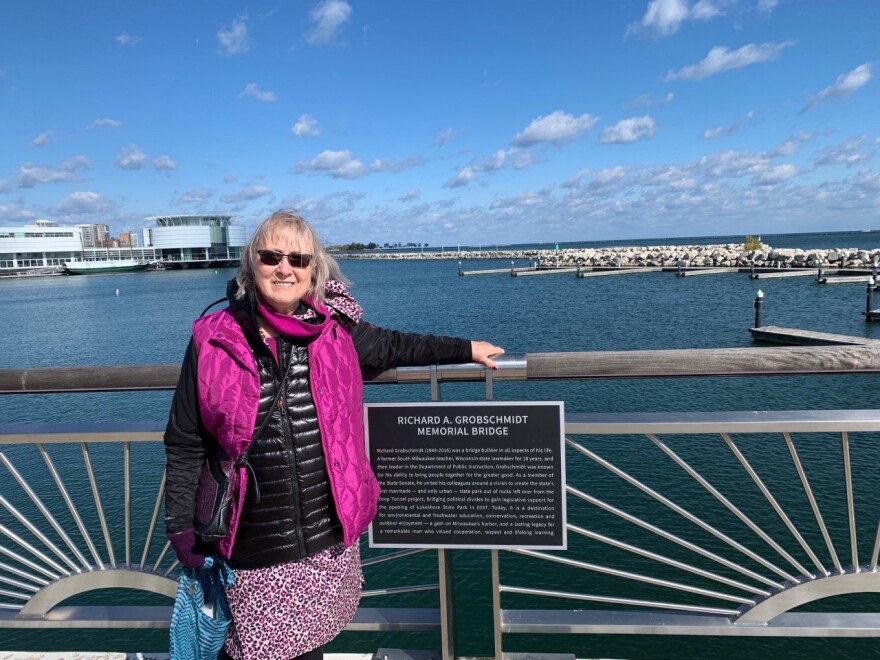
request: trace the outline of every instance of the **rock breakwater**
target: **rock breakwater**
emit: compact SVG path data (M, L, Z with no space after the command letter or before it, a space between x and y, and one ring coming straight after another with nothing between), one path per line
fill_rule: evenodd
M407 260L444 259L460 260L477 259L529 260L543 267L555 266L566 267L580 266L589 267L674 267L680 265L691 267L749 267L753 262L756 267L807 268L812 267L849 268L869 268L880 260L880 249L839 248L806 250L765 246L760 250L745 250L741 244L719 244L715 245L649 246L592 248L551 250L505 250L397 253L392 254L371 252L336 254L339 259L384 259Z

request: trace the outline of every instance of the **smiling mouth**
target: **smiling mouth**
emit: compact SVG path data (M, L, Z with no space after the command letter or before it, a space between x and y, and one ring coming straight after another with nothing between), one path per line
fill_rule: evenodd
M276 286L287 287L291 287L295 284L292 282L287 282L277 281L273 283Z

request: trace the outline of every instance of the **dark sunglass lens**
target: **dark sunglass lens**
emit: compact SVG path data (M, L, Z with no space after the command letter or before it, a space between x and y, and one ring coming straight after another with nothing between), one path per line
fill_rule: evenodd
M273 266L278 265L285 254L269 250L258 250L258 255L262 264Z
M292 267L297 268L306 268L309 266L311 255L307 254L297 253L292 253L288 255L288 259Z

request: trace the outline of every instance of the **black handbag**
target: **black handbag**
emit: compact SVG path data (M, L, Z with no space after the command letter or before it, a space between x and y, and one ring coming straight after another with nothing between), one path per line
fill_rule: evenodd
M259 487L252 467L248 461L248 453L266 426L281 394L283 388L279 387L274 399L259 427L255 432L249 446L237 460L232 460L218 447L207 454L201 469L196 491L195 532L206 542L216 542L228 536L231 517L233 492L232 483L237 469L243 465L250 473L249 489L253 496L254 503L259 503L260 499Z
M204 460L198 481L195 522L195 531L206 542L218 541L228 536L232 502L232 482L237 462L216 453L210 453Z

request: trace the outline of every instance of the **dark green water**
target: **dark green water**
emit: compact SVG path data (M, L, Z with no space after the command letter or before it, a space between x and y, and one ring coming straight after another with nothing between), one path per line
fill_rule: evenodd
M388 262L348 261L342 267L356 285L354 292L367 311L367 319L381 326L491 340L513 353L751 346L752 302L759 287L765 292L765 323L876 338L880 338L880 327L863 321L864 286L818 286L809 279L750 281L744 274L678 279L671 272L577 280L570 275L510 279L507 275L458 278L454 261ZM207 270L3 281L2 367L23 367L171 363L181 359L192 321L208 303L221 296L232 271ZM880 379L873 376L818 377L700 379L496 384L496 399L564 399L567 412L681 411L872 408ZM549 650L574 652L580 657L783 657L859 657L880 655L880 642L853 640L780 640L699 638L506 636L506 650ZM103 394L0 397L0 423L163 420L171 393L142 394ZM456 598L461 614L459 655L492 654L488 551L455 551L456 574L463 587ZM0 649L164 650L166 632L25 632L0 630ZM645 442L623 442L618 439L589 445L687 501L695 495L667 461L647 452ZM612 585L595 574L538 566L517 556L502 561L502 581L519 584L523 575L548 588L597 594ZM436 562L419 556L396 568L368 569L368 587L433 581ZM390 635L344 635L331 650L372 651L379 647L439 647L436 636L414 639ZM569 455L569 480L597 495L614 499L615 480ZM857 482L859 505L871 511L859 536L868 556L876 525L875 478ZM428 400L428 386L368 386L367 400ZM571 551L584 561L615 563L618 554L590 541L570 539ZM161 468L161 448L155 447L138 454L136 465L157 482ZM784 448L744 443L744 450L757 461L783 460ZM468 384L443 387L446 400L481 398L480 386ZM583 525L600 523L596 510L570 503L569 520ZM825 445L805 449L804 461L822 467ZM735 466L703 459L706 468L730 472L732 488L736 488ZM700 466L701 448L693 443L675 447ZM98 478L112 483L119 457L110 457ZM855 437L854 451L872 453L874 443ZM847 235L811 247L850 246ZM469 261L468 270L505 266L496 262ZM424 596L399 597L399 604L421 603ZM154 489L137 506L149 512ZM662 598L648 587L635 597ZM828 483L836 485L836 468L829 468ZM549 603L526 601L530 606L549 607ZM627 539L651 545L651 538ZM715 516L710 504L700 513ZM367 606L396 604L364 601Z

